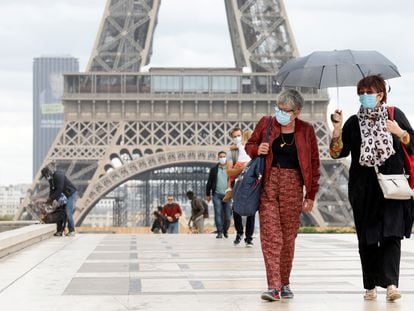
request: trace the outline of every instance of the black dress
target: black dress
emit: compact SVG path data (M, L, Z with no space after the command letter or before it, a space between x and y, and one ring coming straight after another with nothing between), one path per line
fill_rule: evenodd
M413 200L390 200L384 198L373 167L366 167L359 164L361 137L358 116L352 115L343 126L342 134L343 148L339 157L347 157L350 153L352 158L349 173L348 195L353 210L355 226L357 233L364 280L364 287L369 290L376 286L385 287L392 284L398 286L400 254L400 241L403 237L410 238L413 224ZM393 146L396 153L389 157L379 169L382 174L402 174L404 170L404 156L400 139L393 134ZM414 132L403 112L395 107L394 118L402 129L406 130L410 135L410 143L406 148L411 155L414 151Z

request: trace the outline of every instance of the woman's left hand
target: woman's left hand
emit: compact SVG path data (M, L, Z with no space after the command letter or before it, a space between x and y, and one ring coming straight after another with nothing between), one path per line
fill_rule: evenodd
M404 129L403 131L395 120L387 120L386 122L386 126L388 130L388 131L397 136L400 137L404 134Z
M303 201L302 210L303 212L307 213L312 211L314 201L310 199L306 199Z

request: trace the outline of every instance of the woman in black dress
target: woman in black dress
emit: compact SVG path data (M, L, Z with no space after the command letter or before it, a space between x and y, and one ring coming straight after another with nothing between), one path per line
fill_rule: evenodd
M349 173L349 183L348 194L353 211L363 275L363 281L366 291L363 297L367 300L375 300L377 296L376 285L387 289L387 300L392 301L401 298L398 288L401 250L401 239L410 237L413 223L413 200L393 200L385 199L379 185L375 171L375 165L382 174L402 174L404 170L404 155L402 147L406 149L410 155L414 152L414 132L409 122L403 112L395 107L393 121L389 115L389 111L385 104L387 99L386 86L382 77L376 75L367 77L358 82L357 91L361 105L357 114L352 116L347 120L342 129L342 114L338 109L332 117L334 129L330 147L330 154L335 159L345 157L351 154L351 165Z

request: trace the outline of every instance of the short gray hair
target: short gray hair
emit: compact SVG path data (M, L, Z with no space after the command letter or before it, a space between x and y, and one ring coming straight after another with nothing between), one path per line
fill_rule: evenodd
M302 96L297 90L293 89L286 89L278 96L277 103L282 104L287 104L291 106L293 110L298 110L302 109L304 102L304 100Z

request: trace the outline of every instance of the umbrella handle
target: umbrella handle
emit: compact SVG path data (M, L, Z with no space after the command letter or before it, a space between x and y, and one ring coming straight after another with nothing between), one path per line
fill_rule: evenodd
M335 123L339 123L339 121L334 118L334 114L331 114L330 117L332 122Z

